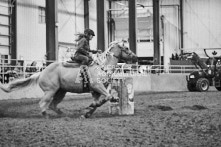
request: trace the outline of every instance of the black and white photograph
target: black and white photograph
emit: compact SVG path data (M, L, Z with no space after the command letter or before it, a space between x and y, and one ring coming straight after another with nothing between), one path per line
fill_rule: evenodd
M221 0L0 0L0 147L221 147Z

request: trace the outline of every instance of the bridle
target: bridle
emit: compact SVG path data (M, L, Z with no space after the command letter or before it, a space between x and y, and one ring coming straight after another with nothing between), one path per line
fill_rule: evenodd
M118 43L119 42L115 43L116 42L112 43L108 49L99 56L97 57L97 61L94 63L98 63L96 64L103 66L104 62L107 58L109 56L116 58L119 60L123 60L123 61L127 59L123 59L122 55L124 51L124 53L128 56L130 56L134 53L132 52L131 51L126 49L126 48L119 45ZM116 55L112 52L110 51L114 48L115 44L116 46L117 44L120 49L120 54L118 56Z

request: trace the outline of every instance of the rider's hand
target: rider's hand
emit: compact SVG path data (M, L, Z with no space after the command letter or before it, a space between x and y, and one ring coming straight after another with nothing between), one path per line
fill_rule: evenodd
M89 52L93 54L96 54L98 52L95 50L90 50Z
M89 51L89 56L92 56L94 54L90 52Z

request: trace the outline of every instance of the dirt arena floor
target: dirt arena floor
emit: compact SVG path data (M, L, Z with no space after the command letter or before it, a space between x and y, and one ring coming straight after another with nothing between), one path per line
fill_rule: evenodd
M87 96L76 96L68 95L65 99L59 106L67 115L59 116L49 111L52 119L44 119L40 114L38 103L39 99L4 100L0 100L0 147L17 147L36 146L47 147L51 146L56 147L77 146L81 147L88 146L97 147L101 146L130 147L194 147L221 147L221 92L214 92L203 93L195 92L151 93L135 96L135 114L131 116L120 116L116 114L112 115L109 114L107 104L97 110L91 118L83 120L79 118L82 113L82 109L88 106L93 100Z

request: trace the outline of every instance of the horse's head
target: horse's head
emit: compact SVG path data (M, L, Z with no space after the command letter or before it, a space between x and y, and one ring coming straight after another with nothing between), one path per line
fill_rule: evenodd
M123 60L125 62L129 61L136 62L137 60L137 56L126 46L123 45L125 44L115 43L110 50L110 52L112 52L114 57L120 59L118 60Z

